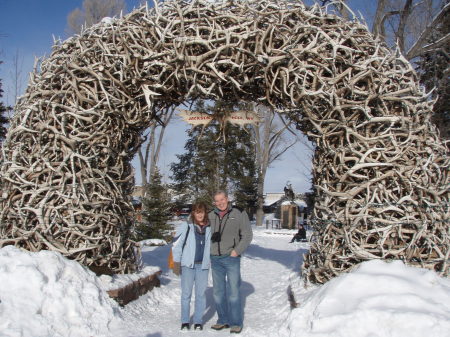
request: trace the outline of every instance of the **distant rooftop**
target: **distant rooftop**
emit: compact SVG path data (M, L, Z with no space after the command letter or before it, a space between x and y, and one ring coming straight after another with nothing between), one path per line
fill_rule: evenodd
M285 193L283 192L279 192L281 193L266 193L264 199L264 206L268 206L272 205L277 202L283 197L285 196Z
M273 192L271 193L266 193L265 195L264 202L264 206L270 206L276 203L282 199L285 195L285 193L283 192ZM307 207L306 203L301 197L297 196L294 201L299 207Z

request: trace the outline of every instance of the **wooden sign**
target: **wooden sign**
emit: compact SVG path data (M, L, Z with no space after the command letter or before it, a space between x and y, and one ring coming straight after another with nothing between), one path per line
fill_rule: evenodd
M260 122L260 119L257 113L252 111L234 111L226 112L224 116L211 115L206 113L195 111L191 111L187 110L179 109L180 113L179 114L185 122L195 126L200 125L207 126L212 120L216 119L221 123L222 127L228 122L235 125L243 126L249 124L256 124Z
M260 118L256 112L250 111L231 111L226 114L224 119L224 123L227 122L237 125L241 126L249 124L253 124L255 125L259 123L260 122Z
M180 111L179 116L181 116L185 122L195 126L200 125L207 126L214 118L215 120L214 116L206 113L201 112L178 109Z

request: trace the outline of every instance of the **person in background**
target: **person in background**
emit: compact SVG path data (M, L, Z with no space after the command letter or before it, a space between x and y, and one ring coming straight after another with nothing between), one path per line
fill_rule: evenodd
M290 242L291 243L295 241L298 242L305 242L307 241L306 234L306 230L303 225L299 225L299 228L297 233L295 234Z
M202 202L197 202L192 205L192 210L188 220L180 230L180 234L172 249L174 265L173 270L176 275L181 276L181 330L190 330L190 304L193 287L195 284L195 301L193 321L194 325L194 330L203 330L203 317L206 307L206 299L205 294L208 282L208 276L210 265L210 251L211 233L207 215L208 209L206 204Z
M247 213L231 206L228 199L228 194L224 191L219 191L214 194L214 199L215 209L209 213L208 217L211 228L211 266L213 282L213 295L218 316L217 323L211 326L212 329L219 330L230 328L230 333L241 333L243 325L243 316L240 291L241 279L240 267L241 259L241 255L247 248L251 242L253 236Z

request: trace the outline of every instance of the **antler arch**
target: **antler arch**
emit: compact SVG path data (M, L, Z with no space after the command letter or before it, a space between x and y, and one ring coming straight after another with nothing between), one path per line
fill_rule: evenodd
M419 86L415 72L403 57L389 50L372 36L364 25L325 13L318 7L308 8L299 2L269 0L253 1L198 2L168 1L150 10L143 7L120 19L94 26L76 36L54 46L52 53L32 76L28 89L16 108L17 113L11 125L3 149L4 162L1 168L0 245L14 244L32 250L49 249L56 250L87 265L107 267L115 272L128 272L135 268L134 243L129 239L132 226L130 196L133 185L133 173L130 162L139 145L142 130L158 119L164 107L200 97L251 100L271 105L290 118L317 146L314 159L314 180L318 196L314 212L318 236L305 261L305 277L312 282L323 282L364 260L375 258L403 258L408 262L448 273L449 224L448 151L429 120L432 104Z

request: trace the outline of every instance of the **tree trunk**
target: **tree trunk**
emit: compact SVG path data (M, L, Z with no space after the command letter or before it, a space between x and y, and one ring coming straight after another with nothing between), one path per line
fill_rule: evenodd
M158 126L158 124L154 124L150 127L150 131L147 144L144 153L139 148L138 154L139 158L142 186L148 184L156 170L158 162L165 130L175 111L175 107L171 107L164 115L164 119L163 119L160 132L158 138L158 142L155 141L156 137L156 129Z
M155 172L159 159L160 153L165 131L168 124L172 118L175 111L175 107L170 107L168 111L166 113L164 117L163 124L160 131L157 144L155 145L154 140L155 142L155 133L153 136L153 140L152 138L153 143L152 148L151 162L150 165L149 174L150 178Z
M147 176L149 161L151 161L150 153L150 149L152 145L154 142L156 125L152 125L150 129L150 132L148 138L148 142L145 147L145 151L143 153L142 150L142 146L139 150L138 153L140 166L141 178L141 182L142 186L143 186L147 185L148 181Z
M410 16L412 8L412 0L407 0L402 11L401 12L399 24L398 29L396 36L397 41L399 48L402 53L405 53L405 46L406 42L405 31L408 18Z
M264 204L264 185L265 171L264 173L260 171L258 175L257 192L257 199L256 220L256 226L263 226L264 212L263 208Z
M261 109L259 113L265 113L261 124L253 127L253 131L255 139L255 149L258 169L257 198L256 221L256 226L262 226L264 214L263 208L264 202L264 183L267 170L270 164L282 156L288 149L294 145L297 140L290 144L282 144L284 131L290 131L289 124L283 123L285 124L278 129L274 121L275 117L274 110L266 107L258 107ZM256 105L253 110L257 110Z
M384 26L385 16L385 12L386 0L379 0L378 2L374 20L373 23L373 27L372 31L374 35L380 37L384 40L385 38L385 31Z

